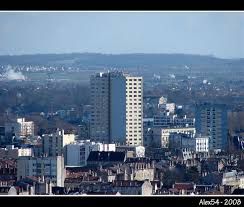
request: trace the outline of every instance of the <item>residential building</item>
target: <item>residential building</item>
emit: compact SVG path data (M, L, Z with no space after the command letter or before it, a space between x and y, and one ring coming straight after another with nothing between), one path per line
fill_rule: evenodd
M195 149L197 153L209 153L209 138L207 137L202 137L196 136L198 137L195 137L196 142L195 147L196 145L196 149Z
M92 165L98 166L111 165L122 163L124 163L126 159L126 155L125 152L107 152L91 151L87 160L87 165L91 166Z
M176 115L171 115L166 113L162 114L156 115L154 116L153 125L155 127L174 127L172 126L179 127L194 127L195 125L195 120L194 118L190 118L185 115L184 117L179 117Z
M113 190L120 193L122 195L152 195L153 191L153 187L150 182L150 181L147 180L143 181L122 181L118 180L120 181L114 181L112 185L113 186Z
M170 190L170 194L183 195L185 195L194 194L196 186L194 183L175 183Z
M158 104L159 113L160 112L164 112L165 111L171 113L169 114L174 114L175 112L175 103L165 103L163 104Z
M64 186L65 173L64 162L64 158L61 156L53 157L19 157L17 161L17 180L30 176L39 177L44 177L44 180L48 180L53 181L54 185L62 187Z
M167 98L162 96L162 97L159 98L158 106L159 105L166 104L167 102Z
M89 139L90 135L90 123L88 122L82 122L82 124L77 127L79 127L78 130L78 139L80 140L84 140Z
M126 152L126 156L127 158L132 157L145 157L145 147L141 146L128 146L125 145L121 146L116 146L116 151L121 152Z
M92 142L89 140L84 140L82 141L76 142L68 144L66 147L66 151L65 156L66 154L66 161L65 165L70 166L86 166L88 157L91 151L115 151L115 144L104 144L100 143Z
M170 133L169 138L169 148L172 149L180 149L180 150L184 148L188 148L192 150L195 150L196 146L196 141L193 136L193 134L189 134L181 133L173 132L175 133Z
M44 134L42 137L42 141L43 153L47 156L60 156L64 155L64 146L65 146L75 141L75 135L73 134L65 134L64 130L61 130L57 129L57 130L55 133L51 134Z
M33 154L32 148L15 148L14 145L7 145L6 148L0 148L0 158L9 159L9 158L16 159L20 156L32 156Z
M168 148L169 146L169 138L170 134L174 133L178 133L191 134L194 138L195 132L195 128L191 127L177 127L173 128L153 128L153 142L155 146L164 148Z
M203 104L198 104L196 107L196 129L197 133L202 135L203 136L208 136L209 138L209 148L211 151L218 150L226 150L227 148L227 136L228 132L227 127L227 112L226 105L221 104L217 104L205 103Z
M34 135L34 122L32 121L26 121L25 118L17 118L17 120L13 122L11 122L5 123L5 134L8 135L19 137L35 136Z
M91 85L91 99L92 107L90 129L90 135L92 140L108 143L118 143L132 145L142 145L143 141L142 137L143 133L143 84L142 77L133 77L121 72L109 72L107 73L102 73L92 76L90 81Z

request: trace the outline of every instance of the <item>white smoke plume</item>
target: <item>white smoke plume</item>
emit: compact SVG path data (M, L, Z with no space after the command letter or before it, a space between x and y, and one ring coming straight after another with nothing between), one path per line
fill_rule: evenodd
M8 66L5 73L3 75L4 78L8 80L25 80L25 76L20 72L16 72L14 69L13 70L11 66Z
M175 75L173 74L168 75L173 79L175 79Z

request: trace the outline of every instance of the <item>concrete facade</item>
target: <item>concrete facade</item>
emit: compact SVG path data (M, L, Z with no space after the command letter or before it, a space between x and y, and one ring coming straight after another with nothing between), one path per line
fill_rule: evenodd
M40 177L44 177L45 180L50 180L57 186L63 187L64 185L65 173L64 163L64 159L61 155L56 157L19 157L17 161L17 180L19 180L28 176Z
M142 133L143 135L143 119L142 121L143 113L143 84L142 77L132 77L121 72L110 72L106 73L102 73L92 76L90 80L91 88L91 98L92 106L90 130L91 130L91 139L101 142L110 143L120 143L134 146L143 144Z

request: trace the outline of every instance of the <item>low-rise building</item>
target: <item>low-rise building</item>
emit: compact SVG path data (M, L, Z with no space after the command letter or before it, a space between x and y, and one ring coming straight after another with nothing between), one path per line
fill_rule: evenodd
M70 166L83 166L87 165L87 160L89 155L91 151L115 151L115 144L106 144L94 142L92 142L89 140L81 140L83 141L75 142L71 143L66 146L66 154L65 152L66 160L65 165Z
M126 156L127 158L132 157L145 157L145 147L141 146L132 146L124 145L122 146L116 146L116 151L121 152L125 152L126 154Z
M91 151L87 160L87 165L93 165L97 166L112 165L122 163L124 163L126 160L126 156L125 152L107 152L101 151L103 152L96 151Z
M122 195L152 195L153 191L153 187L149 180L141 181L124 181L118 180L120 181L114 181L112 185L113 186L113 190L120 193Z
M16 159L21 156L31 156L33 155L32 148L15 148L14 145L7 145L6 148L0 148L0 159Z

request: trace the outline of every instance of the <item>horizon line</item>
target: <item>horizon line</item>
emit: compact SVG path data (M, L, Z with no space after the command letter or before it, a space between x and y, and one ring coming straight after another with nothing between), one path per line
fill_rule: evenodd
M218 59L222 59L235 60L244 59L244 57L220 57L213 54L205 54L187 53L165 53L161 52L157 53L149 52L132 52L116 53L91 52L85 52L79 51L81 52L76 51L78 52L63 52L54 53L56 52L44 53L31 53L13 54L9 54L11 53L5 54L0 54L0 57L5 56L13 57L14 56L22 56L41 55L60 55L85 54L90 54L105 55L109 55L113 56L120 55L186 55L197 56L210 57Z

